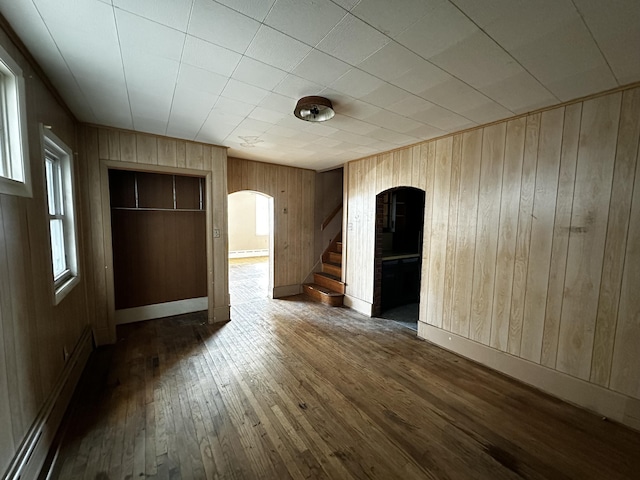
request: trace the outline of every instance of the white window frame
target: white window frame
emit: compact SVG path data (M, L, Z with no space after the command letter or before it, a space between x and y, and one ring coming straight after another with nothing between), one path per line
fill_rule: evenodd
M21 196L32 197L32 190L28 150L26 113L25 92L25 86L22 69L0 45L0 193Z
M65 269L60 275L54 275L53 246L51 242L51 276L54 305L58 305L79 281L77 229L73 171L73 152L53 132L41 125L42 155L44 168L45 196L47 211L49 238L52 238L51 222L62 220L63 230L65 262ZM46 172L47 162L53 162L58 168L58 175L53 175L53 191L51 196Z

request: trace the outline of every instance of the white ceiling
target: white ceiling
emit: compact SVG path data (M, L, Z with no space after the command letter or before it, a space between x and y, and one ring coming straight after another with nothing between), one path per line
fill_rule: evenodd
M0 0L0 9L37 60L80 121L229 146L231 156L322 170L351 160L630 83L640 81L640 0L147 0ZM334 119L320 125L304 122L292 116L297 99L302 96L319 94L332 100L336 111Z

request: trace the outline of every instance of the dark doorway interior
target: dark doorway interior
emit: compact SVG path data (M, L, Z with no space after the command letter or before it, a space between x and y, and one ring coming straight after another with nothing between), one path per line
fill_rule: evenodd
M419 189L407 187L402 187L385 191L377 196L376 240L376 295L374 301L374 310L377 316L398 321L411 328L417 329L418 311L420 291L425 192Z

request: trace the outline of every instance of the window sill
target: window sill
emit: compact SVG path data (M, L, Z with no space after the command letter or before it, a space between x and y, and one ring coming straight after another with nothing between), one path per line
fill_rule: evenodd
M54 305L58 305L67 295L79 282L79 277L80 276L76 275L71 277L56 288L54 292Z
M14 180L6 177L0 176L0 194L4 194L17 196L28 197L32 197L32 192L31 185L27 183Z

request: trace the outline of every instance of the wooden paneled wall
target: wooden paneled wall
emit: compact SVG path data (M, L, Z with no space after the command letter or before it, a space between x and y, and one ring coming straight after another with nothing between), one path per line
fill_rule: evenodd
M55 99L31 65L5 31L0 28L0 43L23 70L26 94L28 148L33 194L32 198L0 194L0 477L3 477L13 459L28 454L23 446L41 436L45 451L57 426L56 421L51 421L51 430L46 430L47 405L58 397L56 391L65 379L63 373L70 363L64 352L72 353L79 344L87 324L87 304L85 299L86 271L84 237L79 238L79 255L80 281L58 306L53 305L51 254L45 193L44 166L40 133L40 123L51 126L52 131L74 151L76 150L76 122ZM76 161L75 168L77 193L78 166ZM37 454L32 456L33 461L43 461ZM82 209L82 202L77 202L78 209ZM63 410L67 404L60 400Z
M82 125L80 129L80 184L85 186L83 202L88 207L83 213L84 234L88 239L88 276L87 280L89 304L96 342L100 345L115 342L115 324L111 314L114 310L112 284L109 279L111 264L110 216L108 202L103 201L108 197L108 166L127 169L169 173L183 175L209 175L210 181L207 185L207 210L211 213L212 224L207 224L207 249L211 257L208 267L208 290L210 299L209 318L211 322L229 320L229 303L226 217L227 213L226 160L226 148L153 135L114 129Z
M344 174L348 200L346 247L347 294L352 305L365 312L373 297L375 195L387 188L406 185L426 189L426 201L420 321L478 343L640 400L640 189L638 150L640 130L640 88L634 88L543 111L385 154L349 163Z
M319 227L314 219L315 183L315 172L310 170L295 168L228 157L228 193L245 190L261 192L274 198L274 245L273 251L274 275L273 284L274 296L289 295L301 291L300 286L311 272L317 260L314 255L314 240L316 231Z

